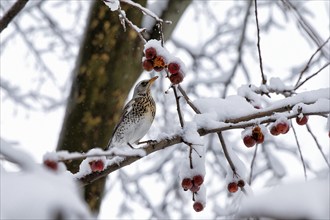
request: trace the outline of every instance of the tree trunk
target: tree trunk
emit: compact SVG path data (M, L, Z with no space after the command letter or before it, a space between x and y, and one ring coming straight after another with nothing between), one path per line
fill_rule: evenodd
M118 12L111 12L109 8L101 1L93 1L85 30L85 34L80 49L75 70L73 75L71 92L68 98L67 108L57 147L57 150L66 150L70 152L86 152L91 149L97 147L105 149L114 127L118 120L128 93L139 76L142 71L141 64L143 45L140 39L135 31L128 27L125 33L119 21ZM85 187L85 198L91 210L96 214L99 212L100 205L102 198L105 182L105 178L102 178ZM141 23L143 14L135 8L122 5L122 9L124 9L128 18L135 24L140 25ZM80 161L71 161L67 166L71 172L78 172ZM174 27L180 17L177 15L172 24ZM186 5L180 13L180 16L190 1L181 1ZM146 5L146 0L138 0L137 2L142 5ZM171 0L169 6L176 5L175 0ZM167 34L169 35L173 31L173 27Z

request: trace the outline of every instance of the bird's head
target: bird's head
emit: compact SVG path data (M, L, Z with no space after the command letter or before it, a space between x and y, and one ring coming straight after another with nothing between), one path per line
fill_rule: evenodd
M143 80L139 82L136 86L134 90L134 94L133 97L142 96L143 96L149 92L150 92L150 87L153 83L158 77L159 76L156 76L148 80Z

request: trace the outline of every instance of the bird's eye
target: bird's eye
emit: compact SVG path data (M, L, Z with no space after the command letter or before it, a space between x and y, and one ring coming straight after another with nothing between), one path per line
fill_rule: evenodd
M148 83L146 82L142 82L141 85L145 87Z

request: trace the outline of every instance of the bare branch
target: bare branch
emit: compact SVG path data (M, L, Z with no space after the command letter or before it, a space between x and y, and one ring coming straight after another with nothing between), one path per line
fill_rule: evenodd
M187 103L195 112L195 113L200 114L201 114L200 110L195 106L187 95L183 88L179 85L178 84L178 88L181 93L185 99Z
M263 69L262 59L260 45L260 32L258 16L257 4L257 0L254 0L255 10L255 14L257 30L257 44L259 60L260 70L261 72L262 84L266 84L266 80Z
M295 86L295 89L293 90L296 90L300 87L310 79L315 76L319 73L325 68L330 65L330 62L327 63L323 66L316 72L310 76L305 79L304 81L299 84L300 85Z
M126 21L126 22L138 35L144 44L146 43L146 41L144 37L143 37L141 33L146 30L144 29L139 28L128 19L121 9L118 10L118 11L121 19L125 19L123 20ZM125 27L124 28L125 30Z
M307 181L306 165L304 161L304 159L302 155L301 149L298 139L294 126L291 126L294 134L295 139L299 152L300 157L303 167L305 179Z
M306 127L308 131L311 135L315 142L321 154L329 168L330 168L330 164L329 163L326 156L323 151L322 148L313 132L312 132L310 127L307 123L306 126Z
M227 161L228 161L229 164L232 170L234 175L237 175L236 170L236 168L231 158L227 149L227 147L225 141L223 137L222 132L217 132L217 134L221 143L222 148Z
M253 174L254 163L256 158L258 147L258 143L255 148L255 149L251 163L250 168L250 174L248 182L250 186L251 185Z
M328 42L330 38L330 36L321 46L317 48L317 49L312 55L307 63L301 72L297 81L295 85L295 87L298 86L299 83L304 73L307 71L310 66L310 64L315 55L321 50L323 46L325 46Z
M179 99L181 97L178 97L176 89L176 87L177 86L173 85L171 86L174 92L176 102L177 110L180 122L181 127L183 128L184 126L184 122L180 106Z
M120 2L126 3L132 6L137 8L143 12L144 13L150 16L156 20L158 22L163 22L163 20L156 15L156 14L149 10L137 3L130 0L120 0Z
M237 48L237 54L238 52L237 58L229 76L227 81L225 82L225 86L224 91L222 97L225 97L227 93L228 87L234 77L235 74L238 67L242 61L243 51L243 45L246 39L246 35L245 37L248 22L248 18L250 14L250 9L252 5L252 1L254 0L250 0L247 5L243 22L242 26L242 30Z
M24 7L27 4L28 0L17 0L14 4L5 14L1 19L0 22L0 34L8 25L15 17Z

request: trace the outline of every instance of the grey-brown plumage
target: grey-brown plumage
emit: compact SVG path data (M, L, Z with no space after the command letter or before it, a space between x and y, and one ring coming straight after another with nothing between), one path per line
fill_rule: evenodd
M150 128L155 116L156 110L156 106L154 101L151 95L150 87L153 83L158 77L157 75L149 80L144 80L140 82L136 85L132 99L128 102L124 108L119 122L115 128L112 136L108 144L107 148L126 144L130 146L133 144L137 144L140 139L147 133Z

